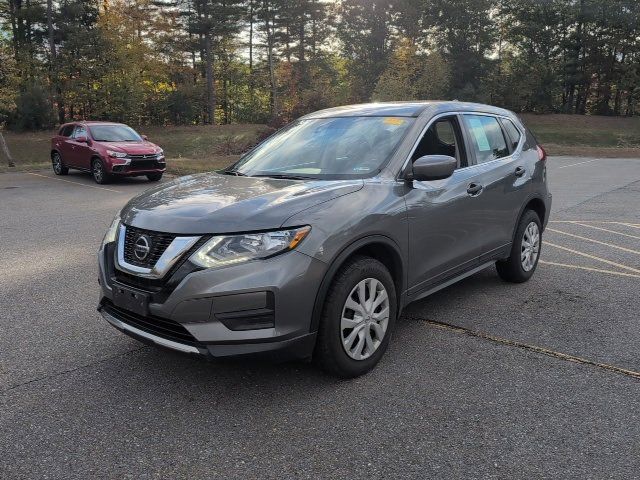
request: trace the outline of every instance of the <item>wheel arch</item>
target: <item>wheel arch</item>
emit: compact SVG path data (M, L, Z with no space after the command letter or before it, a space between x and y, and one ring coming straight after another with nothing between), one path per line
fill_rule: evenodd
M546 218L549 213L545 204L541 197L534 195L527 200L521 208L514 224L512 235L512 245L515 240L518 226L522 217L526 211L531 210L537 213L540 220L541 226L541 230L543 233L546 223Z
M547 213L547 209L545 204L541 198L537 197L532 197L525 205L523 209L520 214L520 218L526 210L532 210L537 213L541 223L542 228L544 228Z
M356 255L363 255L373 258L381 262L389 271L393 278L397 296L398 314L400 314L403 304L403 296L406 289L406 271L400 248L397 243L390 238L383 235L370 235L354 241L338 253L331 262L324 276L316 295L312 316L310 331L315 332L318 328L324 302L330 286L337 273L343 265Z

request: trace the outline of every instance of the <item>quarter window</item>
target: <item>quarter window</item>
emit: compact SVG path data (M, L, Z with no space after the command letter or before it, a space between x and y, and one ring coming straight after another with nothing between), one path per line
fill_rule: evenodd
M503 119L502 122L508 136L511 142L512 150L515 150L520 140L521 135L520 131L513 123L513 122L507 119Z
M479 115L464 115L466 126L470 134L472 147L474 149L477 163L483 163L510 155L504 135L497 118L491 116Z

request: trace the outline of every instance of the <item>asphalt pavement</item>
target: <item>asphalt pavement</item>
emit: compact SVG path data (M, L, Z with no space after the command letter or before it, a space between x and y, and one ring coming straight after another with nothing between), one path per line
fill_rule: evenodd
M386 357L372 373L352 381L337 380L304 363L273 364L262 361L203 361L143 345L111 328L95 311L98 298L96 254L101 238L117 210L149 185L144 179L131 179L100 187L81 172L58 178L48 171L0 174L0 479L305 478L580 478L640 479L640 159L598 159L551 156L548 161L554 204L537 273L526 285L504 284L490 268L406 308Z

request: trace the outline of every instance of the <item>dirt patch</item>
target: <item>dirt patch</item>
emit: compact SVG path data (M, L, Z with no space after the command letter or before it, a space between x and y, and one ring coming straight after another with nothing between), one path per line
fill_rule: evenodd
M543 144L543 145L549 156L559 156L561 155L583 157L606 158L638 158L640 161L640 148L625 148L603 147L581 146L550 144Z

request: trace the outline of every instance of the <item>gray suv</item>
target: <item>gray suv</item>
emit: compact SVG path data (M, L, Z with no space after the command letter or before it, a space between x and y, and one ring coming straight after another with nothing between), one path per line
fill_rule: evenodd
M312 358L329 372L346 378L361 375L376 365L384 353L403 307L495 263L499 275L508 282L523 282L533 276L540 252L542 235L552 204L546 181L546 154L513 112L485 105L457 102L412 102L353 105L311 113L275 133L225 171L182 177L150 189L129 202L116 217L106 234L99 253L101 296L99 311L109 323L134 338L178 351L210 357L266 354L289 358Z

